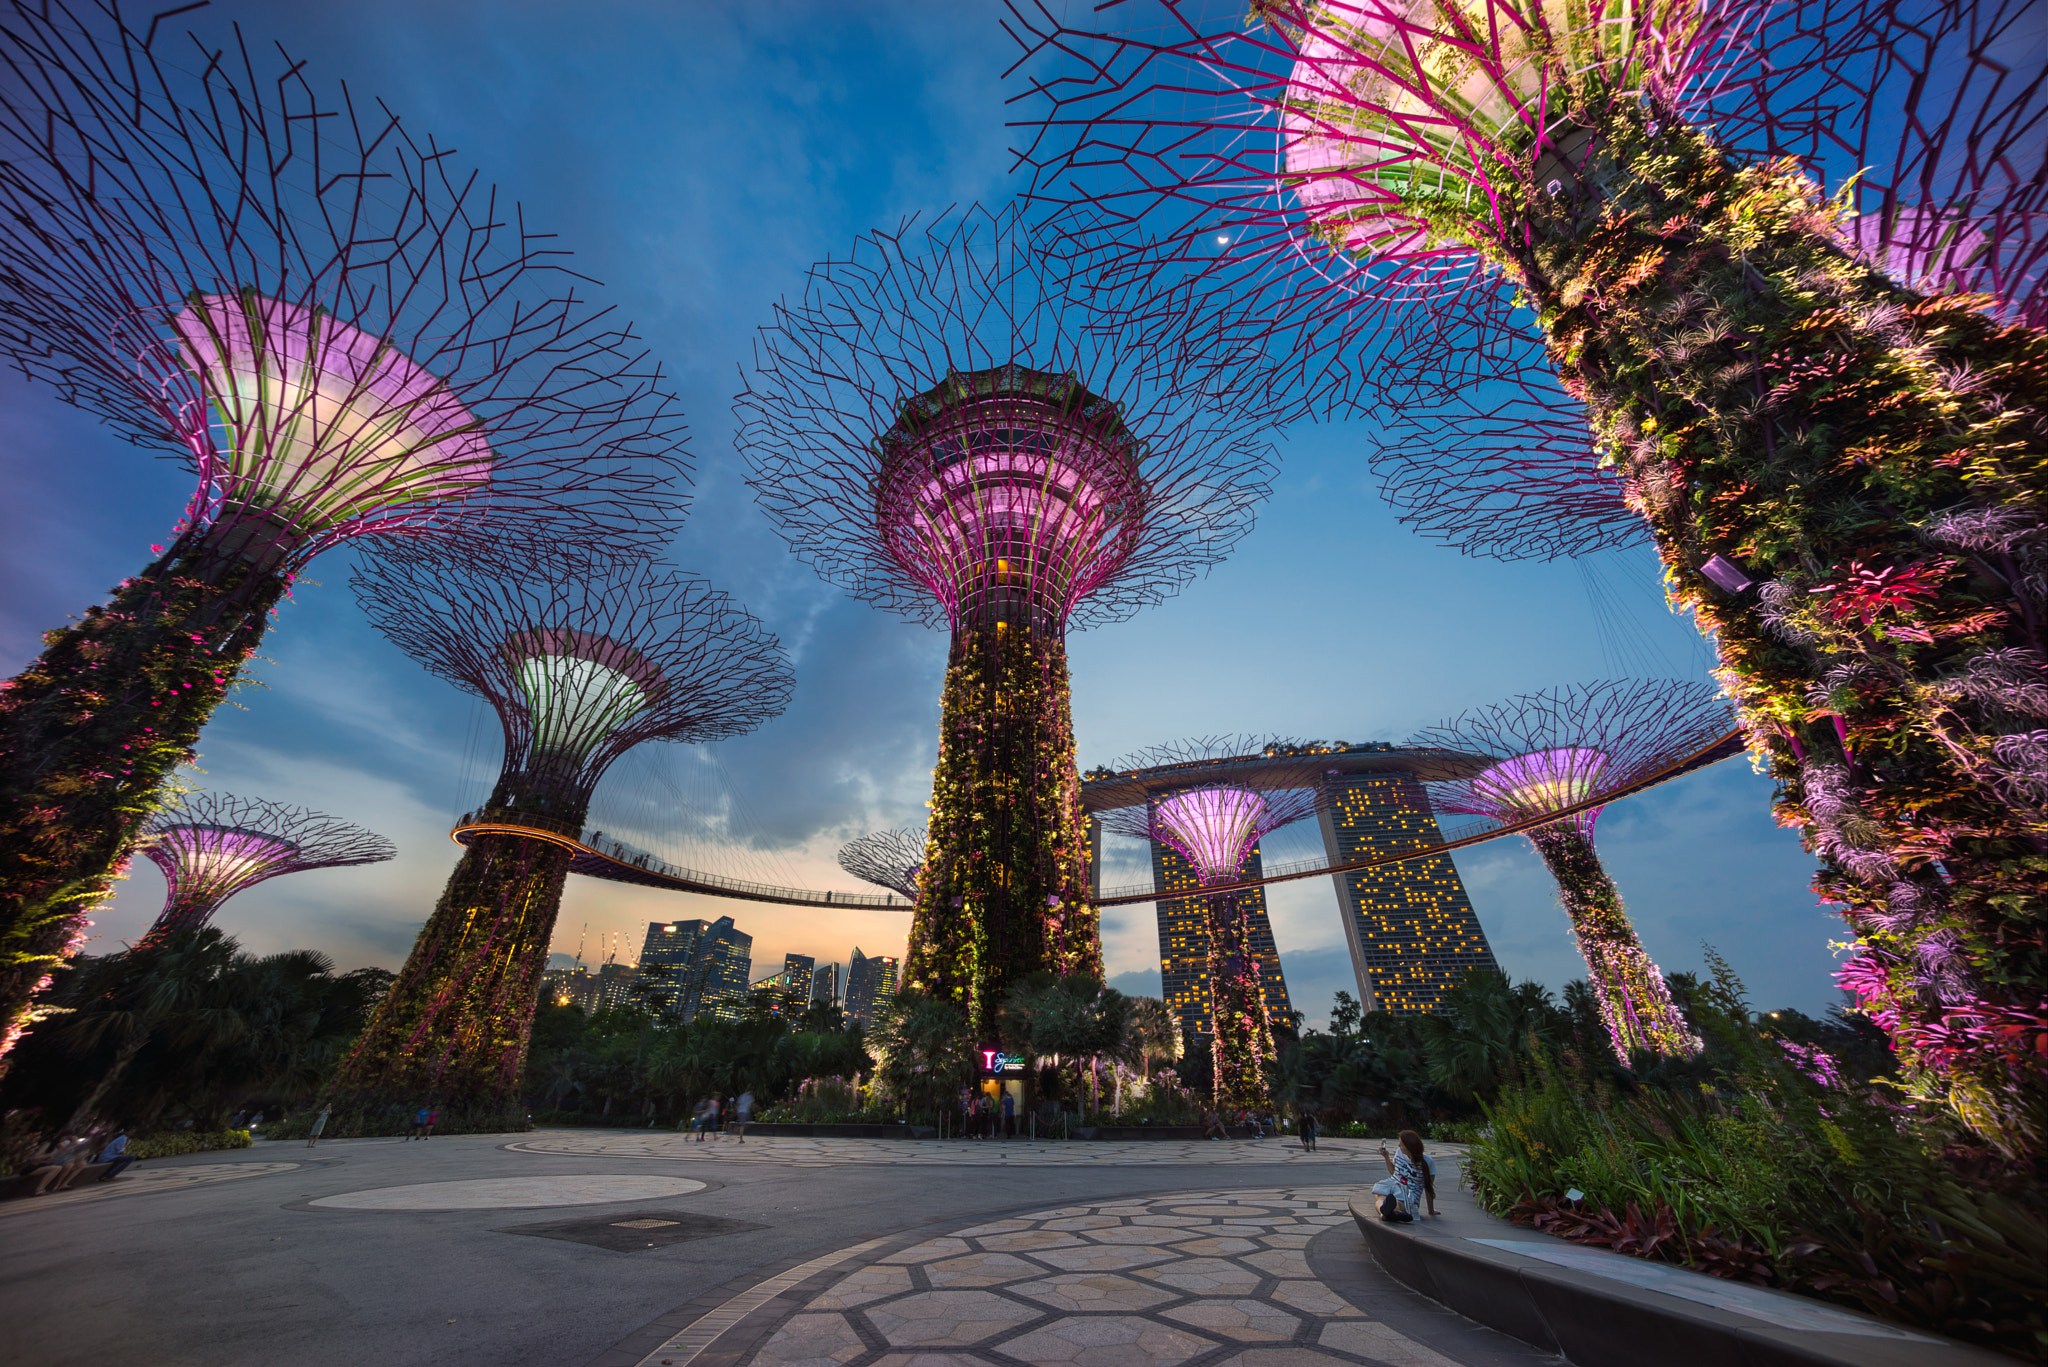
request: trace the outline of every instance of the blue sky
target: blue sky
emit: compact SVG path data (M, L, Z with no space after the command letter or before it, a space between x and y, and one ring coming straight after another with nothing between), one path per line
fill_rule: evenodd
M592 822L654 802L683 804L646 842L677 861L777 882L850 888L831 855L864 830L921 821L936 738L944 637L844 598L793 558L749 498L732 449L730 405L752 332L810 263L907 214L1011 196L1001 73L1012 57L995 6L972 4L389 3L293 6L218 0L196 25L219 40L237 20L254 41L279 40L322 80L378 97L458 153L555 231L648 339L685 400L698 469L695 512L672 554L729 589L780 633L798 672L791 710L757 734L704 751L648 746L606 780ZM1163 607L1072 639L1075 720L1083 767L1182 736L1246 730L1349 740L1396 739L1473 704L1619 672L1702 673L1708 656L1689 626L1661 607L1649 554L1605 557L1593 571L1623 625L1602 633L1581 567L1471 560L1418 539L1392 519L1363 463L1368 424L1307 426L1286 434L1274 497L1232 559ZM394 863L284 877L237 897L216 922L256 950L319 947L345 965L400 963L455 859L448 821L482 795L496 762L478 704L417 667L365 624L347 592L345 555L319 560L270 635L257 679L205 734L202 784L316 807L386 833L401 849ZM1601 820L1600 843L1652 955L1667 971L1699 968L1703 941L1727 956L1762 1004L1818 1011L1834 1001L1829 943L1845 930L1810 894L1811 859L1768 816L1769 784L1736 759L1613 807ZM60 623L141 566L183 509L188 477L12 377L0 388L0 666L12 673ZM721 902L572 880L555 948L634 958L647 921L728 914L754 936L757 976L792 951L843 962L851 949L899 954L908 918ZM1460 854L1457 863L1504 968L1555 987L1582 972L1546 874L1526 843L1501 841ZM1318 1023L1351 974L1327 879L1273 888L1274 927L1295 1000ZM1121 985L1157 992L1157 940L1150 906L1105 917L1108 963ZM101 951L141 932L162 900L160 875L143 860L94 928ZM1113 841L1112 885L1145 877L1142 845ZM1275 838L1270 859L1310 853L1304 833Z

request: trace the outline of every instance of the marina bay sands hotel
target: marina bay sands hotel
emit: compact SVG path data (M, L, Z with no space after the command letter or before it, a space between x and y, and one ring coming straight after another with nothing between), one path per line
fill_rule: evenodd
M1464 777L1491 761L1471 755L1370 743L1340 747L1281 746L1238 758L1197 761L1118 773L1095 769L1083 778L1082 803L1090 813L1144 802L1178 789L1220 782L1261 789L1322 786L1329 798L1318 813L1328 862L1335 866L1439 844L1439 828L1425 797L1423 782ZM1427 1012L1472 969L1497 965L1450 855L1437 854L1332 876L1362 1007L1396 1013ZM1170 1009L1188 1030L1208 1031L1207 923L1200 897L1161 897L1157 904L1164 995ZM1268 1010L1276 1014L1291 1009L1261 887L1246 894ZM1151 852L1155 891L1164 894L1196 889L1196 874L1175 851L1155 841ZM1091 822L1095 870L1101 868L1101 825ZM1255 846L1247 868L1253 878L1262 875L1261 853Z

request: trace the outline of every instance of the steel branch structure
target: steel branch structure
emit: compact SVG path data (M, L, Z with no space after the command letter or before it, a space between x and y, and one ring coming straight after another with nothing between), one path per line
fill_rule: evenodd
M473 556L457 561L423 551L389 553L352 579L362 606L380 630L434 673L489 702L503 726L505 764L487 804L473 819L577 837L599 778L626 750L651 741L706 743L745 733L781 712L791 688L790 670L773 637L724 593L646 557L594 560ZM557 841L524 834L495 833L473 836L405 966L335 1080L336 1095L368 1114L429 1099L477 1123L490 1123L515 1104L537 992L572 851Z
M272 877L311 869L382 862L396 857L396 848L389 840L350 823L306 809L221 793L206 793L187 800L175 809L160 812L146 825L142 852L161 869L169 885L165 905L145 937L146 942L174 932L202 929L226 899Z
M680 417L655 365L612 310L590 303L552 236L528 228L521 210L384 107L318 90L300 63L235 42L218 49L165 15L131 24L111 0L0 2L0 355L131 442L188 467L194 492L157 559L51 642L0 700L0 1053L35 982L63 958L86 910L102 898L163 777L187 755L295 573L331 546L525 537L582 540L665 535L680 518Z
M1223 330L1169 319L1175 301L1142 291L1102 292L1082 308L1016 211L974 208L860 238L848 259L814 266L802 297L783 302L757 342L754 370L736 408L756 494L798 554L850 593L952 632L924 875L907 961L907 982L957 1002L983 1032L993 1032L1006 984L1029 971L1100 973L1100 934L1086 888L1087 855L1074 758L1065 643L1067 629L1118 620L1170 594L1222 557L1249 526L1274 466L1254 357Z
M863 881L898 893L914 904L918 901L929 835L927 827L906 831L891 830L870 833L850 842L839 851L838 861L842 869Z
M2048 247L2048 72L2026 0L1615 1L1581 6L1526 0L1271 0L1242 17L1187 0L1107 6L1118 33L1067 30L1038 5L1014 4L1039 131L1024 138L1041 195L1126 224L1121 274L1260 300L1319 405L1339 407L1393 393L1460 424L1390 469L1395 490L1426 529L1509 554L1571 552L1619 527L1604 478L1655 537L1672 595L1717 639L1723 683L1783 786L1780 813L1824 855L1817 888L1842 906L1860 946L1839 977L1889 1033L1915 1085L2015 1156L2048 1150L2048 766L2037 738L2048 709L2048 426L2039 374ZM1518 400L1553 412L1526 470L1495 417ZM1529 371L1539 336L1556 384ZM1589 431L1581 453L1569 425L1581 408Z
M1316 814L1318 797L1313 778L1306 772L1291 777L1309 779L1311 786L1252 786L1242 783L1204 783L1161 794L1143 806L1108 810L1100 818L1106 830L1171 847L1193 868L1201 885L1226 885L1238 881L1255 847L1266 834ZM1230 1109L1263 1109L1272 1103L1264 1068L1274 1056L1273 1036L1262 989L1262 974L1253 950L1248 898L1220 889L1203 897L1208 933L1208 979L1213 1027L1211 1039L1217 1104ZM1276 754L1285 743L1258 744L1241 737L1203 739L1154 748L1115 762L1114 771L1151 770L1178 764L1198 765L1253 753ZM1284 783L1290 775L1269 775Z
M1592 832L1601 807L1582 805L1606 793L1622 793L1728 733L1733 722L1726 702L1710 685L1667 680L1602 682L1531 695L1472 711L1416 735L1410 744L1452 747L1496 757L1495 762L1468 777L1428 784L1432 804L1441 811L1488 817L1507 825L1578 807L1577 813L1527 833L1554 876L1616 1053L1624 1063L1638 1050L1688 1057L1700 1049L1655 965L1649 960L1595 851Z

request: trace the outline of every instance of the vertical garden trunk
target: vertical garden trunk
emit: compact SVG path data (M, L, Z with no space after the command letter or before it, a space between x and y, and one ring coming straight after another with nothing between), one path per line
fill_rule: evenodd
M480 834L466 850L411 955L333 1082L330 1097L358 1133L394 1128L411 1110L428 1103L442 1108L448 1129L485 1128L523 1121L519 1088L538 997L571 853L562 846L523 835ZM566 819L548 824L572 835L581 822ZM538 826L538 818L499 811L492 814Z
M1220 1110L1264 1110L1271 1102L1263 1069L1275 1050L1262 992L1259 964L1251 948L1250 922L1245 897L1236 893L1224 893L1207 898L1208 970L1211 992L1215 1099Z
M1590 836L1569 820L1531 832L1531 839L1558 884L1560 898L1588 967L1588 979L1617 1056L1625 1064L1637 1050L1679 1057L1695 1056L1701 1047L1674 1002L1662 976L1642 948L1611 877L1605 873Z
M1976 297L1915 295L1854 255L1842 212L1790 163L1737 168L1703 132L1632 98L1585 115L1595 149L1584 173L1529 201L1527 243L1496 253L1536 310L1566 385L1587 402L1598 452L1619 470L1655 532L1672 592L1719 641L1722 681L1740 706L1751 742L1780 779L1779 812L1825 860L1816 889L1843 907L1858 942L1840 977L1890 1035L1913 1080L2011 1153L2042 1151L2048 1058L2048 665L2042 633L2048 570L2048 336L1986 318Z
M46 633L43 655L0 689L0 1073L38 985L75 950L90 911L109 896L143 823L156 808L165 779L192 757L200 732L260 640L288 578L193 534L73 625Z
M1101 974L1098 914L1087 898L1087 843L1080 802L1063 642L1052 630L1035 632L1000 620L955 632L943 698L939 755L934 774L927 859L907 955L906 982L960 1007L982 1040L994 1039L1004 992L1012 981L1034 971Z

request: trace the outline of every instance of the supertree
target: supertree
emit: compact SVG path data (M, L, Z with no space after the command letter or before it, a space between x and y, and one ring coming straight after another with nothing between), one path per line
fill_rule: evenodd
M774 638L721 591L645 556L582 560L473 555L458 561L425 550L388 553L351 579L363 608L380 630L430 671L491 704L503 728L505 762L478 819L520 830L473 835L400 975L333 1081L334 1097L367 1116L432 1099L464 1124L496 1124L514 1106L537 996L572 850L599 778L625 752L645 742L706 743L748 732L780 712L791 688L789 668Z
M1248 528L1273 468L1252 368L1222 332L1158 326L1172 302L1147 292L1103 293L1090 309L1074 304L1017 211L975 208L859 238L848 259L815 265L802 298L784 301L756 344L755 369L736 407L756 494L799 556L852 594L952 631L924 870L906 962L906 982L959 1005L985 1036L994 1034L1006 984L1031 971L1100 974L1099 920L1086 891L1087 852L1072 734L1065 632L1126 617L1218 561Z
M1224 886L1241 878L1254 848L1268 833L1316 814L1319 774L1308 771L1293 776L1309 786L1257 788L1236 783L1205 783L1159 794L1144 805L1113 809L1099 814L1105 830L1170 846L1192 867L1201 885L1216 889L1202 895L1208 936L1207 969L1211 999L1212 1049L1217 1105L1231 1109L1264 1109L1272 1103L1264 1068L1276 1052L1252 941L1247 897ZM1117 761L1111 769L1122 771L1192 763L1256 752L1257 747L1234 738L1220 742L1204 740L1153 748Z
M1333 405L1384 395L1382 371L1419 401L1493 414L1486 365L1444 359L1479 340L1508 366L1536 359L1501 320L1533 336L1589 440L1565 422L1525 458L1463 422L1396 481L1447 528L1497 494L1512 504L1466 520L1492 548L1577 550L1586 511L1612 526L1614 494L1649 525L1672 598L1713 635L1748 738L1780 781L1779 813L1824 859L1816 888L1845 909L1859 947L1838 978L1888 1032L1913 1082L2011 1154L2038 1154L2048 1134L2048 732L2048 522L2044 522L2043 268L2048 262L2048 88L2025 0L1821 0L1563 5L1533 0L1266 0L1244 21L1158 0L1124 8L1125 33L1070 31L1039 7L1012 7L1020 37L1067 64L1033 82L1042 131L1027 148L1041 193L1140 225L1123 267L1149 279L1183 274L1257 293L1321 370L1297 366ZM1373 340L1401 328L1422 342L1405 369ZM1523 468L1539 479L1566 471L1555 505L1520 482Z
M169 886L164 907L143 939L151 941L172 932L202 929L227 898L272 877L311 869L382 862L395 857L397 848L387 839L348 822L302 808L222 793L204 793L187 799L176 808L161 811L145 825L141 849L162 871Z
M1498 761L1466 778L1427 784L1432 804L1440 811L1488 817L1505 824L1520 823L1630 788L1685 761L1728 734L1733 724L1728 704L1712 685L1672 680L1602 681L1524 696L1469 712L1419 733L1407 743L1495 756ZM1526 833L1554 878L1616 1054L1625 1063L1639 1050L1690 1058L1702 1047L1678 1009L1660 972L1646 954L1595 848L1592 831L1602 806L1594 805Z
M914 904L918 901L929 833L925 827L914 829L872 832L846 844L838 854L838 862L845 871L862 880L898 893Z
M107 895L168 774L185 759L306 562L334 545L459 538L661 536L675 525L680 418L626 324L584 301L553 237L529 231L519 210L382 107L319 94L298 62L209 46L160 17L131 28L113 3L0 2L0 354L134 443L184 463L196 477L192 497L153 561L75 623L46 634L44 653L0 692L0 1056L18 1033L30 995L77 945L89 910Z

